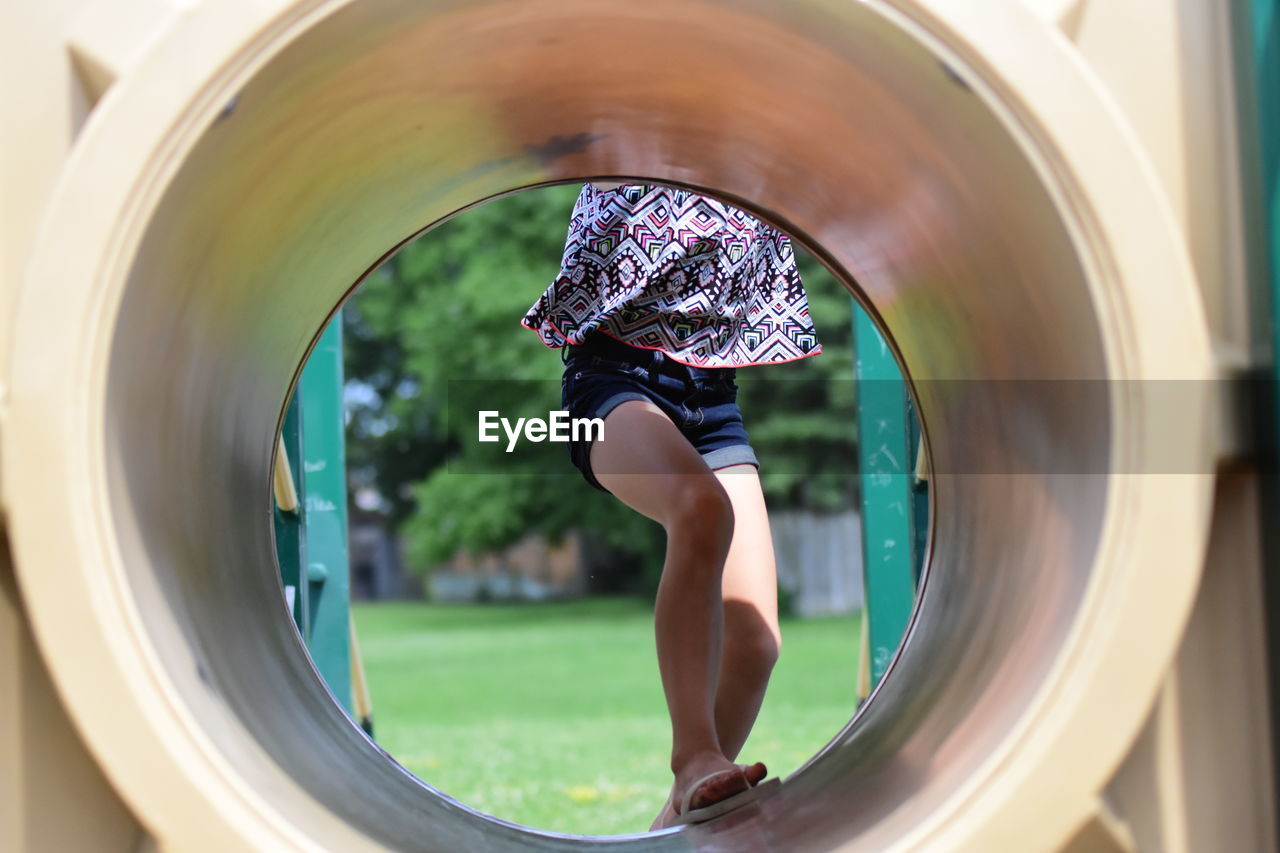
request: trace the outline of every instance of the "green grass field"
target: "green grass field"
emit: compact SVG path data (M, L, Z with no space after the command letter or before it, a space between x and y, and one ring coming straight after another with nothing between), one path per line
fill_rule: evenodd
M441 791L481 811L528 826L568 833L615 834L644 831L664 800L671 780L668 768L669 730L654 655L650 606L638 600L608 599L556 604L457 606L405 603L356 605L354 612L373 699L378 741L405 767ZM785 777L825 744L849 719L856 704L857 617L783 622L784 648L758 725L741 759L767 761L772 772Z

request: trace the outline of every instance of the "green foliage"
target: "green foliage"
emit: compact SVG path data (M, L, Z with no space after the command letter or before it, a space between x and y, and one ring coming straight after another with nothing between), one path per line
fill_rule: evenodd
M555 540L573 527L586 531L655 570L660 566L660 529L584 483L570 464L563 445L520 442L513 453L475 442L478 409L544 417L559 406L561 359L518 321L556 275L577 186L562 186L507 196L463 213L406 246L369 278L344 310L349 384L348 456L354 490L364 487L382 496L391 519L403 532L411 565L422 569L448 558L459 548L481 551L504 547L535 530ZM830 509L849 504L852 495L853 433L849 298L817 263L807 256L800 258L824 354L788 365L750 368L739 371L740 399L753 443L765 464L764 485L772 505Z

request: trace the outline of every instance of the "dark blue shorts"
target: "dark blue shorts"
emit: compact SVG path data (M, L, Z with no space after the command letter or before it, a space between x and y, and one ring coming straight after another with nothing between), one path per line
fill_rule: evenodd
M565 371L562 386L562 407L573 418L603 418L620 404L629 400L650 401L666 414L713 470L740 464L760 466L748 438L736 400L735 370L731 368L702 368L684 365L659 351L632 347L598 332L581 344L563 348ZM590 471L591 440L569 441L570 458L590 485L607 492Z

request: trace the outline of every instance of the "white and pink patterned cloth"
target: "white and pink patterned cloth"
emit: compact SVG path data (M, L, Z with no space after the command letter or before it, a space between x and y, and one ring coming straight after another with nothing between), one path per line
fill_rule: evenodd
M660 350L679 362L700 367L733 367L790 361L821 352L789 237L736 208L695 192L662 186L627 185L605 191L586 183L574 207L559 275L521 321L552 348L579 343L596 330L636 347Z

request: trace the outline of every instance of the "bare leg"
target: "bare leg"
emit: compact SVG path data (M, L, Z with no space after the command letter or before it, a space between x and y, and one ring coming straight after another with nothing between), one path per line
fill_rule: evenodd
M715 718L722 751L729 760L735 759L746 741L757 718L771 673L780 653L781 641L777 610L777 582L773 546L767 512L757 470L753 465L739 465L714 472L730 497L735 517L734 531L722 579L724 606L724 641L718 687L715 699Z
M671 766L675 778L671 802L680 803L693 782L711 773L722 773L695 793L691 808L715 802L749 787L748 777L723 754L715 724L715 697L723 644L722 574L733 536L734 518L730 496L686 439L655 405L631 400L615 408L605 419L605 439L592 445L591 468L599 481L625 504L663 525L667 535L666 557L655 605L655 630L660 674L672 723L673 740Z
M771 672L780 652L781 640L777 614L776 568L768 517L756 467L742 464L714 472L731 499L735 517L734 531L722 578L724 618L724 639L714 717L721 750L727 759L734 760L747 739L759 713ZM670 824L676 814L669 799L651 828L656 829ZM744 765L753 784L762 780L764 773Z

